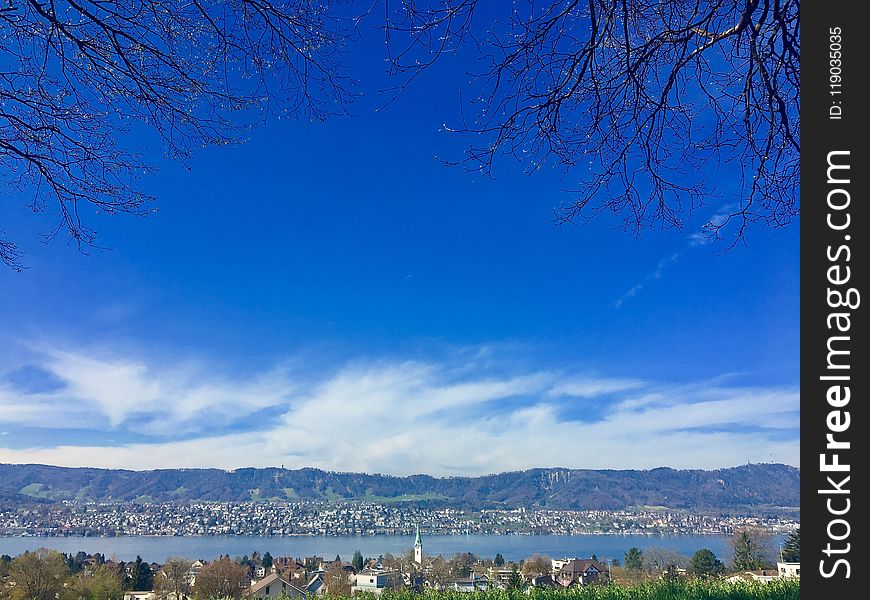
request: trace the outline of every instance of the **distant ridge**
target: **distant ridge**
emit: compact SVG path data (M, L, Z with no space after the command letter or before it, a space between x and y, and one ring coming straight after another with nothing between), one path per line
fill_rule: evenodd
M48 503L63 500L94 501L204 501L293 500L403 502L462 508L504 508L593 509L614 510L644 506L656 506L700 512L747 513L793 513L799 510L800 469L791 466L763 463L713 470L677 470L663 467L650 470L599 470L556 468L541 468L476 477L391 476L374 474L328 472L319 469L245 468L228 471L216 469L167 469L139 471L10 464L0 464L0 504Z

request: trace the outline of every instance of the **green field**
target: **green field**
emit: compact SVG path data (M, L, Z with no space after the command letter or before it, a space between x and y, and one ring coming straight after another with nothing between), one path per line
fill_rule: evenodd
M779 580L768 583L754 582L729 583L723 581L693 580L672 582L660 581L634 585L593 585L573 587L565 590L533 590L528 594L521 591L508 591L494 590L472 594L448 591L438 592L428 591L420 595L405 591L383 595L381 599L400 600L466 600L470 597L476 600L677 600L800 600L800 585L798 580Z

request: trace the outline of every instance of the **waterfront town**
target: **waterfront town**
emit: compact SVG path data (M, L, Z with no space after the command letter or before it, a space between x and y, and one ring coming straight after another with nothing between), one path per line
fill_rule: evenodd
M559 589L621 582L715 577L735 583L792 580L800 578L799 531L791 533L788 558L781 548L778 561L759 554L757 534L748 529L735 532L734 556L727 571L725 564L705 548L690 557L663 550L630 548L621 558L577 557L552 558L536 553L518 562L508 562L499 554L489 559L461 552L449 558L425 555L421 530L416 526L413 546L399 556L364 557L358 550L348 562L337 555L333 560L322 556L272 556L268 551L234 558L226 555L211 560L170 557L163 564L143 561L140 556L130 563L100 554L66 554L46 549L25 552L17 557L0 556L0 597L12 592L13 597L36 598L28 588L37 579L60 581L72 597L135 600L189 600L193 598L264 600L326 596L339 599L362 594L373 599L388 591L422 592L428 590L470 592L497 590ZM746 553L741 548L744 537Z
M271 502L100 503L64 502L0 509L0 535L31 536L120 536L153 535L185 536L216 535L410 535L417 523L426 533L443 535L466 534L508 535L513 534L694 534L729 535L740 528L757 527L776 533L788 533L798 527L798 521L780 516L716 516L692 514L669 510L582 510L466 510L450 508L430 508L372 503Z

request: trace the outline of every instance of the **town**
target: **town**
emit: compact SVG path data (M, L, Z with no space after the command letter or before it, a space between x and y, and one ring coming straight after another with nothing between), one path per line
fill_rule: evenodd
M740 528L757 527L776 533L789 533L798 527L798 521L780 516L722 516L700 515L670 510L585 510L581 511L528 509L496 510L469 510L369 503L275 502L83 503L65 501L52 504L0 509L0 536L125 536L148 535L186 536L217 535L412 535L416 523L428 534L452 535L457 534L509 535L514 534L694 534L729 535Z
M367 559L357 550L350 561L314 556L300 558L255 552L250 556L231 558L227 555L211 560L170 557L162 564L145 562L139 557L128 563L99 554L65 554L44 548L24 553L15 558L0 555L0 597L13 590L22 598L51 597L35 595L30 588L37 584L44 593L45 581L67 588L76 598L116 598L126 600L187 600L195 598L266 600L323 596L343 598L361 595L376 599L386 592L422 592L426 591L483 592L490 590L528 591L534 588L557 590L611 583L720 579L731 584L800 580L799 531L793 533L776 562L759 552L764 533L751 529L740 530L734 534L734 555L728 572L724 563L706 548L689 557L663 551L656 553L630 548L622 558L568 557L555 559L536 553L518 562L506 562L500 553L491 559L460 552L450 558L425 555L421 529L416 525L413 546L399 556L387 554Z

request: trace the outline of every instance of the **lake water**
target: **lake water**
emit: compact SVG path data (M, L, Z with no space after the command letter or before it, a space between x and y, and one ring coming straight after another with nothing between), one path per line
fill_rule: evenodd
M15 556L25 551L45 547L68 553L83 551L90 553L98 552L124 561L133 560L139 554L146 561L163 562L167 557L176 556L208 560L224 554L236 557L250 554L255 550L261 553L268 551L274 556L300 557L318 555L331 559L338 555L348 561L357 549L368 558L388 553L400 554L413 546L413 536L374 536L318 536L314 537L218 536L186 537L158 536L104 537L0 537L0 553ZM424 535L423 541L425 554L449 556L461 552L471 552L482 557L493 557L499 552L508 560L521 560L536 552L553 557L587 557L594 554L600 558L621 558L629 548L666 548L690 555L701 548L707 548L723 559L728 556L728 537L716 535L589 535ZM783 541L784 535L773 539L774 549Z

